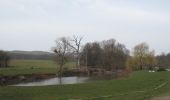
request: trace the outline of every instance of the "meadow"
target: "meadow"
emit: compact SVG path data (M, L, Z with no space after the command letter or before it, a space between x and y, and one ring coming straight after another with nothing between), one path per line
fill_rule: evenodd
M170 72L159 72L151 73L144 71L140 71L142 72L134 72L129 78L125 79L119 79L95 81L95 82L81 84L65 85L44 86L30 87L25 87L7 86L3 87L2 85L0 88L0 96L1 100L149 100L154 97L161 95L163 96L168 95L170 95Z
M10 75L25 74L41 73L55 73L53 74L57 73L57 70L58 66L56 62L51 60L12 60L10 63L10 67L8 68L1 68L0 70L0 74L5 75ZM65 67L69 66L69 68L70 68L74 67L74 63L72 62L70 62L66 64Z
M151 98L153 98L159 96L166 96L170 95L170 72L167 71L150 73L147 71L136 71L131 74L129 78L116 79L108 80L102 80L94 81L89 83L77 84L64 85L42 86L35 86L37 87L32 86L28 87L16 86L0 86L0 100L155 100ZM56 65L53 61L39 61L41 60L35 61L29 60L27 61L24 60L20 61L13 61L13 68L1 69L0 72L2 74L10 75L14 75L24 73L30 74L31 73L39 73L43 72L48 73L55 73ZM34 70L35 67L36 70Z

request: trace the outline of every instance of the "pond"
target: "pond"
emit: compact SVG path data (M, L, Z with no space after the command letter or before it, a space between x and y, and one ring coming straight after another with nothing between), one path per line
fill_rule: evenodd
M72 77L65 77L59 78L57 77L43 80L39 81L30 82L26 83L20 83L13 86L40 86L51 85L55 85L70 84L85 83L89 81L89 77L80 77L74 76Z
M105 78L101 77L103 78L99 77L82 77L75 76L71 77L66 77L58 78L58 77L47 79L44 80L31 82L21 83L14 85L12 86L39 86L54 85L58 85L69 84L73 84L84 83L91 82L96 80L111 79L111 78L106 77L108 78Z

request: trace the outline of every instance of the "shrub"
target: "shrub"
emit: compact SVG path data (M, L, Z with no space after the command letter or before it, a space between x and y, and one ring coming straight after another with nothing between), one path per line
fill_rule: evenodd
M164 68L160 68L157 70L158 72L163 71L168 71Z

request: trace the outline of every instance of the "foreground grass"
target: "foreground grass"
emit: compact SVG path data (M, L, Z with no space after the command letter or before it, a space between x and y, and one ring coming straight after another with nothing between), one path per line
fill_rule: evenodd
M6 75L10 75L25 74L40 73L57 73L57 71L58 65L56 64L57 63L51 60L12 60L10 64L11 67L7 68L0 68L0 74ZM68 66L73 67L74 65L75 64L71 62L69 63L68 63L64 66Z
M49 86L29 87L20 87L10 86L0 87L0 96L1 100L72 100L101 100L148 100L153 97L161 95L170 93L170 72L159 72L151 73L143 71L139 72L134 72L130 78L126 79L98 81L93 82L84 84L64 85ZM159 85L164 84L163 87Z

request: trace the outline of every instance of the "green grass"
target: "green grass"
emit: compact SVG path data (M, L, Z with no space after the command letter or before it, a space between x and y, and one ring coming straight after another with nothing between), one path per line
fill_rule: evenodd
M170 92L170 72L159 72L151 73L144 71L140 71L142 72L134 72L131 76L131 77L126 79L97 81L89 83L83 84L66 85L52 86L48 86L28 87L20 87L10 86L0 87L0 96L1 100L63 100L76 99L76 98L80 100L150 100L150 98L160 95L169 94ZM159 88L156 87L159 87L162 83L166 83L165 85Z
M170 95L170 72L160 72L150 73L146 71L141 71L137 72L134 72L130 77L126 79L110 80L102 80L84 84L64 85L45 86L31 87L27 87L5 86L0 86L0 100L62 100L77 99L75 98L82 100L148 100L153 97L161 95ZM9 75L23 74L40 73L56 73L58 65L57 66L55 62L48 60L15 60L10 63L12 67L8 68L1 68L0 70L0 74ZM70 67L70 68L74 67L74 63L69 63L64 66ZM161 87L158 87L163 84L166 84Z
M10 64L11 67L7 68L0 68L0 74L6 75L10 75L25 74L40 73L57 73L57 71L58 65L56 64L57 63L51 60L12 60ZM65 67L69 66L70 67L74 67L74 63L72 62L70 62L66 64Z

